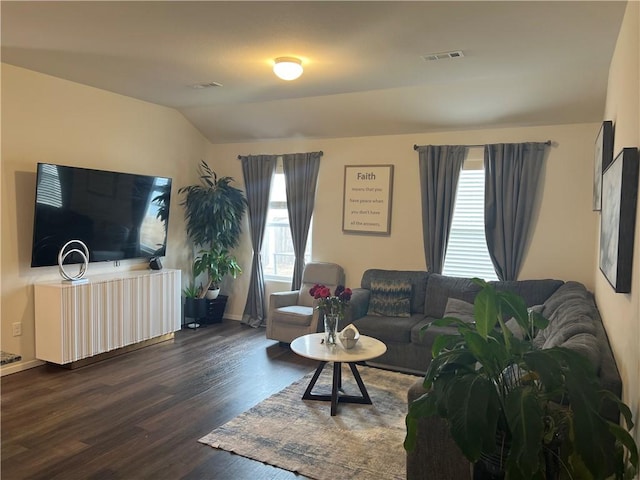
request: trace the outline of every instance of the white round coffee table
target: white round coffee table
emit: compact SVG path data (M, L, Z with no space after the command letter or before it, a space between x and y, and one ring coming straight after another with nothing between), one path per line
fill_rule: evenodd
M372 404L371 400L356 366L356 362L373 359L385 353L387 348L384 343L374 338L362 335L356 345L351 349L345 349L341 344L327 345L324 341L325 333L316 333L302 336L294 339L290 346L293 351L300 356L316 360L321 362L313 376L302 398L308 400L331 401L331 415L335 416L337 412L337 403L346 403ZM320 374L328 362L333 362L333 381L331 395L325 395L313 394L312 391ZM341 363L348 363L353 375L360 390L362 396L342 395L338 392L342 388Z

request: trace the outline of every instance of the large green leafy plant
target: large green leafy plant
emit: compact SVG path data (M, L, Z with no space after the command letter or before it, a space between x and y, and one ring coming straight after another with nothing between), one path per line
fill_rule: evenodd
M424 380L425 394L411 404L406 420L407 428L405 449L414 449L418 419L438 415L446 420L454 440L468 460L475 463L483 456L498 453L507 479L545 479L555 468L557 478L589 479L624 478L637 468L638 450L632 436L621 426L604 418L599 412L604 401L614 402L624 418L628 429L633 427L630 409L614 395L599 386L597 375L589 361L579 353L565 348L536 349L532 342L535 331L546 327L547 321L539 314L529 313L522 298L510 292L499 292L482 280L474 279L482 288L474 302L474 323L466 323L453 317L434 321L432 325L455 327L454 333L438 336L433 345L433 358ZM515 336L503 319L514 317L522 338Z
M242 273L241 268L237 262L236 258L228 253L227 249L220 249L213 247L208 250L201 250L199 256L195 259L193 269L194 277L207 272L208 281L207 285L203 287L203 292L207 290L211 287L218 288L221 281L226 274L230 274L233 278Z
M243 191L231 185L234 179L227 176L219 176L202 160L199 169L201 184L179 188L179 193L185 196L181 204L185 209L186 230L188 236L195 246L201 247L199 256L195 259L193 269L194 277L207 271L208 277L208 286L201 289L201 296L205 295L209 286L220 282L225 274L229 273L235 278L242 271L235 257L228 252L238 245L242 229L242 219L246 211L247 202Z
M225 249L231 249L238 245L241 233L242 219L247 207L246 197L241 190L231 185L234 179L228 176L220 177L202 160L199 166L201 185L193 185L180 188L179 193L185 195L182 205L185 209L187 235L195 245L204 246L208 244L214 244Z

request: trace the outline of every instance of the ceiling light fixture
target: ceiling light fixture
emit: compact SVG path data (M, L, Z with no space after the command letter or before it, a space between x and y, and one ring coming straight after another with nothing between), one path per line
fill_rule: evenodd
M290 81L299 78L303 72L302 63L300 59L293 57L280 57L275 59L275 63L273 69L275 75L284 80Z

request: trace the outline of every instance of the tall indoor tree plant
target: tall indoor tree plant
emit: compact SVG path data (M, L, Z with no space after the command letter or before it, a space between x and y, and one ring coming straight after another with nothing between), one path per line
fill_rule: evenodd
M506 479L604 479L613 476L617 479L627 478L629 471L637 469L638 451L632 436L621 426L600 415L601 402L608 401L616 404L629 430L633 426L630 409L613 394L600 388L595 370L587 359L575 351L565 348L536 349L532 342L536 330L544 328L548 322L539 314L529 313L522 298L510 292L499 292L482 280L474 279L482 288L475 299L473 324L452 317L434 321L434 325L453 325L457 332L437 337L433 346L433 358L424 380L425 394L411 404L406 420L407 428L405 448L413 450L419 418L437 416L447 420L452 437L464 455L473 463L496 453ZM504 319L512 316L517 324L515 329L522 337L514 335Z
M242 229L242 219L247 209L247 202L243 191L231 185L234 179L228 176L219 176L202 160L199 166L200 184L183 187L179 189L179 193L185 195L181 204L185 209L186 230L189 238L196 248L200 248L200 253L194 262L194 270L196 274L207 272L209 285L215 282L219 282L224 273L231 273L234 277L242 271L235 257L228 252L238 245ZM202 288L199 296L204 297L208 288Z

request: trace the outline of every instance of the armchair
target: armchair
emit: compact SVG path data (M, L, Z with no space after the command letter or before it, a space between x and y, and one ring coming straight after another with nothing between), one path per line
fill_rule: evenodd
M344 284L345 277L342 267L334 263L318 262L310 262L305 266L300 289L295 291L281 292L270 294L269 306L266 327L266 338L285 343L289 343L299 336L319 331L319 311L315 307L314 298L308 293L314 284L323 284L334 290L337 285Z

